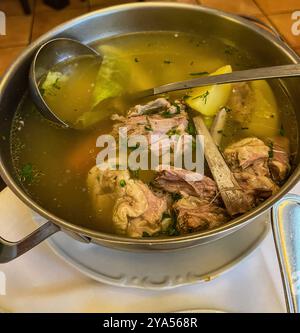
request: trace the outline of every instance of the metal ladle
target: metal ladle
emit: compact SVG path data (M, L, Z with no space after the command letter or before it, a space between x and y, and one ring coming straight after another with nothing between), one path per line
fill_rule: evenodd
M100 54L95 50L79 41L67 38L56 38L58 39L53 39L45 43L39 48L34 57L31 66L29 76L29 87L32 99L40 112L44 117L66 127L70 126L56 115L54 110L51 110L43 97L39 87L41 81L53 67L60 63L70 59L82 56L89 56L100 57Z
M39 89L39 84L43 76L56 65L61 62L76 57L89 55L100 57L99 53L90 47L76 40L65 38L58 38L47 42L41 46L35 55L30 70L29 81L31 94L34 102L42 114L48 119L67 127L69 126L52 111L45 101ZM300 76L300 64L292 64L288 65L267 67L240 71L236 71L232 73L214 76L207 76L199 78L172 83L141 91L135 94L137 98L148 97L164 93L198 87L219 84L231 83L258 80Z

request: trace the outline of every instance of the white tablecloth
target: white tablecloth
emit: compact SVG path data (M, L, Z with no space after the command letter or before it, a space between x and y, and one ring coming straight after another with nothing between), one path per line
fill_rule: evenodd
M46 242L41 244L21 257L12 262L0 265L0 271L6 275L6 295L0 295L0 310L12 312L164 312L179 311L185 309L213 309L232 312L285 312L285 306L280 275L271 232L263 243L249 256L231 270L211 281L169 290L155 291L116 287L103 284L92 280L84 276L52 253ZM8 188L0 193L0 235L9 240L14 241L34 230L36 226L32 220L30 211ZM292 192L300 194L300 186Z

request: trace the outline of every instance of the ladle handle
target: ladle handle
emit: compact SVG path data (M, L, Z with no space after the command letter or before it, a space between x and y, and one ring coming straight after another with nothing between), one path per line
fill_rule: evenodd
M272 209L272 223L273 233L276 249L281 271L282 278L286 301L287 311L291 313L300 313L300 196L291 194L289 194L277 202Z
M6 263L18 257L26 252L30 250L43 241L60 230L60 228L54 224L52 222L48 221L36 230L22 240L15 242L11 242L4 239L0 237L0 263Z
M194 79L177 82L164 85L145 91L144 93L155 95L179 90L183 90L191 88L206 86L223 84L230 83L245 82L249 81L269 79L280 78L295 77L300 76L300 64L290 64L288 65L266 67L237 71L231 73L211 76L207 76Z

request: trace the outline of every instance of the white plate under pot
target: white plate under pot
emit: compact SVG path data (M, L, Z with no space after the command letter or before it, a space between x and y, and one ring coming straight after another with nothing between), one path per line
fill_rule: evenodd
M233 267L254 250L265 237L269 229L269 221L262 221L258 219L245 227L226 237L210 243L191 248L167 252L157 252L137 253L117 250L93 244L82 243L62 232L57 233L47 241L51 249L61 258L87 276L98 281L117 286L150 289L168 289L211 280ZM33 213L34 220L39 223L46 221L41 217Z

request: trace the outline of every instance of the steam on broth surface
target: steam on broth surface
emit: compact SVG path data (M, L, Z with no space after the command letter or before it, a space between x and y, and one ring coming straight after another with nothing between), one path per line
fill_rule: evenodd
M208 40L197 35L177 33L158 33L154 32L125 35L97 42L93 45L103 54L110 56L103 59L102 63L91 58L83 58L76 61L57 66L53 71L53 76L44 88L44 97L49 105L66 121L75 124L77 129L65 129L55 125L42 117L26 95L15 116L11 133L12 139L11 151L16 172L24 188L34 200L54 214L75 224L101 231L115 233L116 230L112 221L116 198L112 198L110 194L102 197L100 208L95 209L91 195L91 189L87 183L87 176L95 163L97 153L96 142L98 135L111 133L116 122L110 119L112 114L126 115L127 111L137 103L126 98L112 99L115 95L122 94L157 86L163 84L192 78L214 72L218 69L230 64L233 70L255 67L255 60L248 54L226 41L212 38ZM244 138L255 137L266 142L268 137L285 136L281 115L282 110L293 117L293 110L286 95L278 84L271 87L276 90L277 101L273 99L273 94L269 85L262 83L254 83L246 100L244 119L240 120L232 113L228 111L228 120L222 134L221 149ZM169 220L175 212L178 218L182 212L182 205L191 204L174 197L177 193L171 193L173 204L172 213L165 214ZM148 184L155 176L153 172L144 171L130 176L141 180ZM197 96L200 107L207 107L210 91L206 90ZM182 100L183 95L190 92L177 92L169 95L170 101ZM231 111L232 107L229 103L236 103L233 90L228 104L222 106ZM168 230L168 234L173 235L178 233L174 224ZM159 234L150 231L141 233L143 237ZM214 117L208 116L206 122L209 127ZM120 186L127 186L125 179L121 179ZM193 196L193 206L200 204ZM101 71L101 66L113 72ZM183 232L198 231L187 228ZM253 116L255 110L259 110L259 114ZM221 214L216 206L217 216ZM268 127L264 136L264 126ZM109 82L113 77L114 85ZM187 109L188 113L197 112ZM168 192L165 187L161 190Z

